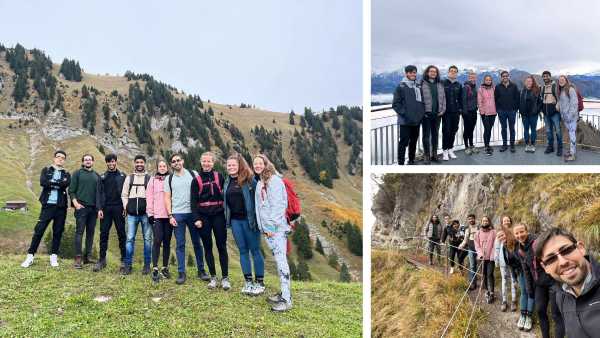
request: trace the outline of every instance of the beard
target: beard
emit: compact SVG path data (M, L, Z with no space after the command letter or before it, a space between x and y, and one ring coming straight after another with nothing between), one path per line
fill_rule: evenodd
M584 281L586 277L589 272L589 267L586 260L582 263L570 261L566 265L558 267L555 273L555 278L571 287L577 286L581 285Z

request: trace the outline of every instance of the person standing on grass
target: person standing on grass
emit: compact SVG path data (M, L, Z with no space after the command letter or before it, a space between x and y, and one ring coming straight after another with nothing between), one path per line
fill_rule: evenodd
M46 230L50 222L53 222L52 231L52 242L50 250L50 263L51 267L58 267L58 255L60 243L64 229L65 222L68 203L66 190L69 186L71 177L69 173L64 169L64 163L66 159L66 153L61 150L57 150L54 154L53 164L42 169L40 176L40 185L42 189L39 199L42 206L39 218L34 230L27 256L21 266L27 268L33 264L35 254Z
M556 156L562 156L562 152L563 146L562 141L561 116L556 107L558 101L556 83L553 82L549 71L543 71L542 77L544 84L541 89L542 111L545 123L547 136L547 147L544 153L547 154L554 152L554 135L556 135L557 146L556 151Z
M558 101L557 108L560 112L561 117L568 131L569 143L569 150L565 156L564 161L567 162L575 161L576 147L576 138L577 122L579 117L578 110L578 99L576 90L565 75L559 76L557 92L559 98Z
M518 280L518 275L520 271L520 262L518 258L514 253L515 251L516 241L512 233L512 219L508 216L502 216L502 222L501 229L497 232L494 246L495 250L495 265L500 268L501 276L502 298L501 311L505 313L508 309L508 302L507 289L510 284L511 298L511 304L510 309L513 313L517 308L517 301L516 296Z
M431 161L438 162L437 154L438 146L438 137L440 121L446 110L446 103L444 87L440 80L439 69L431 64L425 70L423 74L423 78L421 83L423 98L425 112L422 122L422 142L424 153L424 164L430 164Z
M596 259L586 251L584 243L576 240L572 233L560 228L553 228L548 230L539 237L535 252L537 258L540 262L545 272L558 282L555 289L557 306L561 313L567 337L594 337L600 333L600 278L600 267ZM561 337L565 332L555 332L555 337Z
M453 220L450 225L445 227L443 231L441 242L444 243L448 240L448 249L447 254L450 266L450 274L454 274L454 267L456 262L460 270L462 270L462 265L463 265L465 256L461 253L464 251L460 249L459 246L464 239L464 231L461 231L460 221L456 220Z
M152 260L153 268L151 277L154 282L158 283L161 277L167 279L171 277L169 270L170 246L173 230L173 226L169 223L169 219L164 200L164 183L169 174L168 166L165 160L161 159L157 161L156 174L149 179L146 191L147 212L149 223L153 228L153 237ZM162 245L162 268L159 273L158 263L161 245Z
M208 282L210 279L204 268L203 255L203 250L200 238L199 231L194 224L190 201L191 197L191 182L195 180L198 173L184 168L184 161L181 155L177 154L173 154L170 159L171 165L173 172L165 178L163 190L164 194L165 204L170 224L175 228L176 248L176 252L178 267L178 277L175 284L184 284L187 278L186 274L185 257L185 243L186 225L189 231L194 250L198 274L198 278Z
M476 274L477 268L477 254L475 250L475 241L474 243L475 235L478 230L478 226L476 224L476 216L473 214L469 214L467 217L467 225L465 229L465 233L463 241L459 246L459 248L466 251L469 259L469 270L467 276L467 281L470 285L470 290L476 289L477 285L477 278Z
M427 240L428 244L429 261L429 265L434 265L433 260L434 252L437 251L438 262L441 266L441 246L440 239L442 235L443 230L443 226L440 221L437 215L432 215L429 221L423 229L423 237Z
M495 298L494 291L495 278L494 275L494 268L495 264L494 259L494 243L496 235L496 232L492 225L489 216L484 216L481 221L481 226L475 235L474 241L475 249L477 253L478 259L482 261L483 267L482 276L483 274L483 286L486 291L486 302L489 304L493 303Z
M556 302L555 287L555 282L550 275L546 273L540 263L535 256L536 236L529 233L526 224L516 224L513 228L513 233L518 243L518 252L523 271L523 280L524 288L520 292L526 292L530 298L533 298L543 338L550 338L550 324L547 312L548 304L550 306L555 329L555 337L564 338L564 325L562 316ZM527 307L526 314L522 312L522 316L517 325L519 329L530 331L532 327L532 313Z
M443 82L445 92L446 104L446 111L442 117L443 151L443 160L456 159L453 149L456 134L458 130L460 117L464 111L463 106L463 87L457 80L458 68L453 65L448 68L448 77Z
M263 233L275 259L280 280L281 290L281 294L269 297L268 300L273 303L272 310L276 312L281 312L286 311L292 308L291 287L291 278L287 258L287 237L291 230L290 226L286 218L287 200L287 193L285 185L280 175L274 166L264 154L260 154L254 157L253 163L255 168L258 167L262 168L261 179L257 184L255 194L255 204L257 223L260 230Z
M477 123L477 114L478 106L476 82L477 76L472 70L468 75L468 81L465 82L462 90L463 96L463 139L465 147L465 154L470 155L474 153L478 153L480 151L474 146L473 139L474 130Z
M93 170L94 157L90 154L86 154L82 156L82 167L73 173L69 188L69 194L71 198L71 202L75 209L75 215L76 226L74 243L75 251L75 259L74 266L77 270L83 268L83 264L87 264L92 263L91 258L96 221L98 216L97 203L97 199L100 177L98 173ZM85 252L82 260L82 239L85 230Z
M493 152L493 150L490 145L491 135L497 113L496 114L495 91L492 76L488 74L484 76L483 82L478 90L477 97L479 110L484 128L484 143L486 155L491 156Z
M542 108L541 105L542 103L540 95L540 89L532 75L529 75L524 81L524 87L520 90L519 111L522 119L524 130L525 152L535 152L535 148L537 135L537 122L539 118L539 114Z
M495 101L501 128L501 134L503 142L500 152L504 152L508 149L507 142L510 142L510 150L513 154L516 151L514 146L515 140L515 131L516 113L519 108L519 91L517 86L511 82L509 72L505 71L501 71L501 82L495 88ZM510 138L507 141L507 132Z
M245 282L241 292L246 295L260 295L265 291L264 279L264 258L261 251L261 235L256 220L255 195L257 180L254 175L260 175L265 168L261 161L255 168L257 173L253 173L243 156L237 152L228 157L226 167L228 175L224 183L224 202L226 225L230 228L239 251L240 262ZM254 266L254 281L252 272Z
M99 186L98 207L99 211L98 216L100 220L100 244L99 259L93 269L94 273L100 271L106 267L106 256L110 231L113 222L115 223L121 256L121 261L120 271L124 272L125 249L126 235L125 226L124 209L122 204L121 195L123 185L126 176L117 169L117 156L114 154L106 154L105 159L107 167L107 171L100 176Z
M398 145L398 165L405 165L406 148L409 147L408 155L409 159L408 164L413 165L415 160L416 146L419 134L419 127L424 115L424 107L421 86L416 80L417 76L417 69L414 65L405 66L405 77L395 90L392 107L398 116L397 119L399 140Z
M215 261L212 250L213 245L212 240L212 233L214 235L218 252L222 276L221 285L224 290L229 290L231 286L228 277L227 231L224 210L224 179L222 175L214 169L215 159L215 155L211 152L206 152L201 155L201 163L202 171L191 184L191 206L194 223L199 232L204 248L206 262L211 276L208 288L213 289L218 287L218 281L216 275Z

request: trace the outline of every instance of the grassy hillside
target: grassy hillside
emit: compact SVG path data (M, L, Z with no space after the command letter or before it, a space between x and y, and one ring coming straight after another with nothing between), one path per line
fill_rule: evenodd
M4 255L0 257L0 285L0 337L25 336L86 337L110 336L169 337L193 336L276 337L360 337L362 333L362 300L361 283L344 284L329 282L313 283L293 282L292 287L294 307L290 312L282 314L271 313L264 297L250 298L240 294L242 277L238 267L233 267L230 272L233 288L229 292L207 289L204 282L193 280L182 286L177 286L172 280L154 285L148 277L141 276L139 269L125 279L117 274L117 266L111 264L106 272L92 273L89 267L78 272L66 264L57 269L50 269L47 260L48 256L41 256L32 268L25 270L18 266L22 256ZM278 280L271 275L266 277L267 293L277 292ZM107 302L99 302L93 299L100 296L111 297Z

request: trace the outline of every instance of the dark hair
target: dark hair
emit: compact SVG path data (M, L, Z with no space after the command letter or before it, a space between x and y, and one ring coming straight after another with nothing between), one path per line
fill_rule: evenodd
M65 151L61 150L57 150L56 152L55 150L54 157L58 156L57 155L57 154L61 154L64 155L65 159L67 156L67 155Z
M454 65L451 65L448 69L448 70L455 69L458 73L458 67Z
M459 224L460 226L460 224L459 220L454 220L450 223L453 225L454 224Z
M144 155L139 154L135 156L134 161L134 162L138 160L139 159L144 160L142 161L146 162L146 159Z
M534 248L534 252L536 257L541 260L542 256L542 252L545 245L549 240L557 236L562 236L567 238L573 243L577 243L577 241L572 233L562 228L554 227L542 233L536 240L536 243Z
M500 74L501 78L504 74L510 75L508 71L505 70L501 72Z
M93 155L88 153L87 153L83 155L81 159L82 163L84 160L84 158L88 156L92 158L92 162L93 161L95 160Z
M542 76L547 74L547 75L551 76L551 75L550 71L546 71L548 70L542 72Z
M170 163L176 155L177 156L181 158L183 158L181 154L179 153L174 153L170 156L169 161Z
M423 75L423 79L424 81L428 81L430 79L428 74L430 69L434 68L437 72L437 75L435 79L434 78L434 82L439 82L440 80L440 74L439 70L436 66L432 65L429 65L424 71Z
M112 153L105 155L105 162L110 162L114 160L115 161L117 161L117 155L113 153Z
M476 215L472 213L470 214L468 214L467 218L473 217L471 218L476 218Z
M417 70L417 67L413 65L407 65L404 70L405 70L405 73L414 72L418 71Z
M440 223L439 217L436 215L432 215L430 219L430 223L438 224ZM437 222L435 223L433 221L433 217L436 217L437 218Z

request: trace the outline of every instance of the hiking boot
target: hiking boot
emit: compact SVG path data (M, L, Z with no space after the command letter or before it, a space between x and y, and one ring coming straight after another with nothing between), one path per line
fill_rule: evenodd
M142 275L148 275L150 272L150 266L145 264L142 270Z
M271 309L272 311L277 312L284 312L289 310L292 308L292 304L284 300L274 304Z
M184 272L179 272L178 274L178 278L176 280L176 284L181 285L185 283L186 279L186 273Z
M132 266L130 265L125 265L123 268L122 276L123 275L130 275L132 272Z
M91 271L98 272L105 268L106 266L106 260L104 259L100 259L95 265Z
M492 156L492 154L493 152L491 147L487 147L485 151L487 156Z
M50 263L51 267L57 267L59 266L58 262L58 258L56 254L51 254L50 257Z
M468 155L470 155L474 152L471 150L472 149L467 147L465 150L465 154Z
M83 263L84 265L96 263L93 260L89 259L87 255L84 255L83 258Z
M201 280L206 282L210 281L210 276L203 270L199 270L197 274L197 278Z
M517 327L519 330L523 330L526 315L525 314L521 314L517 323Z
M506 152L504 151L508 150L508 146L504 145L500 148L501 149L498 151L502 152Z
M506 312L508 308L507 302L505 301L503 301L501 305L501 310L502 312Z
M569 154L567 157L566 155L564 161L567 162L575 161L575 155Z
M160 272L162 274L163 278L168 279L172 278L171 277L171 275L167 267L163 267Z
M231 285L229 281L228 277L223 277L221 281L221 285L222 289L226 291L230 289L231 287Z
M557 149L556 156L560 157L561 155L562 157L562 147L558 147Z
M449 157L452 159L456 159L457 157L454 152L453 149L449 149L448 152Z
M262 283L254 283L251 293L254 296L258 296L264 293L265 289L265 285Z
M549 154L554 152L553 146L549 146L545 149L544 154Z
M510 145L510 151L511 153L515 153L516 151L515 146L514 145Z
M252 295L253 290L253 283L250 281L245 281L243 288L241 289L241 293L245 295Z
M529 332L532 328L532 318L529 314L527 317L526 315L523 326L523 331Z
M442 154L443 160L444 161L449 161L449 155L447 150L443 150L443 156Z
M511 312L516 312L517 308L517 304L514 300L511 304L510 309Z
M268 297L267 298L267 302L273 304L275 304L279 302L284 301L281 296L281 293L277 293L277 294L272 295Z
M26 258L21 265L21 267L26 268L27 268L33 264L34 259L34 255L32 254L28 254L26 257Z
M74 267L76 269L81 269L83 268L82 261L82 257L80 256L75 256Z
M426 154L424 155L423 164L427 165L431 164L430 157L430 155Z
M151 278L154 283L158 283L160 280L160 273L158 268L156 267L155 267L152 272Z
M477 148L473 146L471 149L472 149L472 153L477 154L481 151Z
M217 288L218 284L217 278L215 277L210 277L210 281L207 286L209 289L213 289Z
M432 154L431 158L431 162L438 163L439 161L437 154Z

